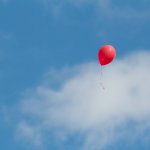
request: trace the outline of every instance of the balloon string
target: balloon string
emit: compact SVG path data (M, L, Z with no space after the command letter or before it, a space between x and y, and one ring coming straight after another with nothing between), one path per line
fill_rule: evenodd
M103 90L105 90L105 86L104 88L102 77L103 77L102 65L100 68L100 84Z

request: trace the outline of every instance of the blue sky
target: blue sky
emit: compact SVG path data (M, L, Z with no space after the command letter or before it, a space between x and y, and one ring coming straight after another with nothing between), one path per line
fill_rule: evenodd
M149 39L150 32L149 28L150 24L150 1L146 0L133 1L101 0L79 0L75 1L71 0L25 0L0 0L0 92L0 117L2 118L0 122L0 148L4 150L15 150L19 149L28 150L32 149L72 150L76 149L87 150L112 149L116 150L123 149L149 150L150 146L149 142L150 138L150 123L147 118L150 114L147 106L150 106L148 89L150 88L149 79L148 75L149 71L150 44ZM117 57L115 62L104 70L104 81L109 91L97 93L97 79L99 67L97 60L97 54L99 47L105 44L113 44L117 51ZM105 104L100 103L102 112L96 107L99 103L98 98L102 101L109 102ZM110 112L104 111L102 107L110 107ZM135 110L130 110L130 106L137 106ZM118 89L122 96L116 96ZM127 109L123 109L123 103ZM108 126L105 130L103 126ZM137 99L137 103L133 101Z

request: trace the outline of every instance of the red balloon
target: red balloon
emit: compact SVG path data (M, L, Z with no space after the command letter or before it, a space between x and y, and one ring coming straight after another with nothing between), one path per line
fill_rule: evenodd
M110 45L105 45L101 47L98 53L98 59L101 65L106 65L112 62L116 55L116 53L115 48Z

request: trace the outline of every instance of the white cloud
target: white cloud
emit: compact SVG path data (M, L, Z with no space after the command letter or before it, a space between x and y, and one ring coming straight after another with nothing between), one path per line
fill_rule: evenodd
M99 71L100 67L98 63L86 63L72 67L68 67L61 71L51 71L48 73L49 79L44 80L44 83L25 93L20 106L21 108L19 113L23 115L19 121L17 129L22 137L28 138L29 137L31 141L34 140L38 143L42 142L44 136L50 135L52 133L51 137L61 141L66 141L69 136L79 133L84 136L83 144L76 149L96 150L106 146L106 145L119 137L129 136L136 136L140 132L144 133L146 129L150 128L150 123L148 119L150 115L150 91L149 93L150 85L150 52L142 52L134 53L123 59L117 60L114 63L103 68L103 83L105 87L105 90L102 89L100 83L100 75ZM55 89L48 84L50 82L56 80L60 81L59 86ZM134 129L130 134L128 127L129 122L133 122ZM37 134L37 140L31 137ZM22 124L22 118L26 123ZM45 84L47 80L47 84Z
M19 140L23 138L24 139L22 140L27 139L27 143L29 141L33 141L30 143L35 143L33 144L37 146L41 146L41 144L42 140L41 135L35 127L34 128L27 123L26 121L23 121L19 123L18 126L17 131L16 129L17 134L16 135L16 139Z

